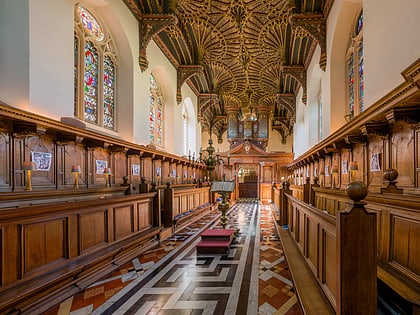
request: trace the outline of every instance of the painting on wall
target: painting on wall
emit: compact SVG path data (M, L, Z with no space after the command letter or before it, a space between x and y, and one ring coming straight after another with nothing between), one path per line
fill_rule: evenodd
M138 164L133 164L132 167L132 175L136 176L140 175L140 165Z
M96 174L104 174L104 169L108 167L108 162L105 160L96 160Z
M342 174L348 174L348 162L347 160L343 160L342 163Z
M32 150L31 154L31 158L33 162L35 162L37 171L49 171L51 166L52 156L52 154L51 153L41 152L33 152Z
M375 153L371 155L370 164L370 171L372 172L376 172L381 171L380 160L380 153Z

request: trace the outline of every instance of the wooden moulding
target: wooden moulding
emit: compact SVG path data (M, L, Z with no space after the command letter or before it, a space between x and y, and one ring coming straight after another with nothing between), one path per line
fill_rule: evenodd
M161 228L156 220L154 203L156 202L157 192L105 199L23 207L15 209L4 209L0 211L0 237L2 241L1 263L0 313L7 313L14 309L18 312L31 313L39 313L47 310L59 301L77 293L98 279L157 243Z

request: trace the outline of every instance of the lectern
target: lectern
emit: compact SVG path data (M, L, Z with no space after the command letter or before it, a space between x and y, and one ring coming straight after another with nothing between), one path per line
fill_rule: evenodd
M218 210L222 211L221 224L224 230L225 229L227 222L226 212L229 208L229 202L227 201L228 195L229 194L234 191L234 182L232 181L220 181L216 182L213 182L212 186L211 187L211 192L216 192L221 196L221 200L218 206Z

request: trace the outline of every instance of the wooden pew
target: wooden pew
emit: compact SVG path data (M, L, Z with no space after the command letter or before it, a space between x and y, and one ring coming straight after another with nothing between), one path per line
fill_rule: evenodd
M46 310L58 302L82 290L92 283L153 246L157 245L159 241L158 237L161 227L156 224L157 210L157 193L147 193L134 195L73 202L66 202L0 209L0 237L1 243L0 259L1 263L0 278L0 313L38 313Z

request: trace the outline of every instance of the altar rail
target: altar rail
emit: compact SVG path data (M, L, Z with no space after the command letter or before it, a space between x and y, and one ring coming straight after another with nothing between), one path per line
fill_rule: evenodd
M161 229L158 225L160 213L158 198L158 194L156 192L135 195L83 201L0 209L0 313L38 313L46 310L57 302L77 293L95 281L152 246L158 244L158 235Z

